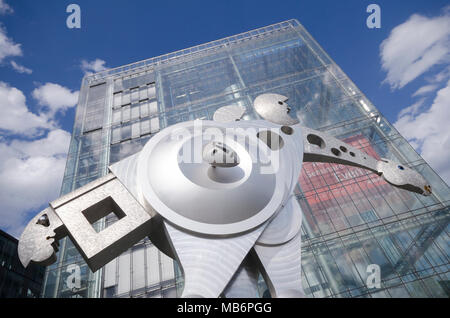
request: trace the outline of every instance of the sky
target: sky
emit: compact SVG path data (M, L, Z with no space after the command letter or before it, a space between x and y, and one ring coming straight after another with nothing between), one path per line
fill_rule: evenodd
M450 8L448 0L385 0L327 0L228 1L78 0L0 0L0 228L18 238L27 222L59 194L81 81L84 75L182 49L290 19L297 19L379 110L400 132L446 182L450 183L450 69ZM66 7L71 3L78 4L81 10L81 29L68 29ZM369 29L365 23L369 15L366 11L367 6L373 3L380 6L381 27Z

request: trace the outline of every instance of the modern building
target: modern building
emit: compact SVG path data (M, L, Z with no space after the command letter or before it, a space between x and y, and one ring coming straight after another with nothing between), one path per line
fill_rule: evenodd
M35 264L31 264L25 269L22 265L19 259L17 250L18 240L0 229L0 298L39 298L45 273L45 267Z
M288 97L292 111L305 126L324 131L353 145L378 158L383 157L395 160L420 172L432 185L434 195L426 197L392 187L379 177L361 169L326 163L306 163L299 179L296 194L304 213L302 233L302 273L304 289L308 297L449 297L449 217L450 189L322 49L298 21L290 20L273 25L179 51L90 75L83 79L61 194L67 193L107 173L109 165L140 150L146 142L160 130L176 123L196 119L211 119L216 109L228 105L240 105L246 108L245 120L258 118L251 105L256 96L265 93L278 93ZM176 263L155 248L146 238L95 273L90 271L70 240L61 240L58 262L47 268L42 297L175 297L180 295L184 280ZM381 286L373 288L366 284L371 264L379 265L381 272ZM95 224L100 229L115 221L106 217ZM259 292L261 298L269 295L261 278Z

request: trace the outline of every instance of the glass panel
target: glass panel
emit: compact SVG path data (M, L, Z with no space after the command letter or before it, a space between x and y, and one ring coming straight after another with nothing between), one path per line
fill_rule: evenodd
M152 286L160 283L159 259L159 251L153 246L148 246L146 250L147 258L147 286L151 287Z
M119 108L118 110L114 110L113 113L112 124L115 124L120 123L121 119L121 112L122 112Z
M145 120L141 121L141 133L142 135L150 133L150 120Z
M150 102L149 104L150 110L150 115L153 115L157 113L158 112L158 108L157 103L155 100L154 102Z
M131 138L131 125L129 124L127 125L122 126L121 133L121 141L126 140Z
M116 265L117 263L115 258L114 260L113 260L107 264L106 264L104 268L105 272L104 286L105 288L110 287L116 285Z
M172 259L162 253L160 253L161 269L162 277L162 281L166 281L169 280L174 279L175 275L174 271L174 267Z
M122 122L126 122L130 120L130 114L131 116L130 112L131 112L130 106L126 106L122 107Z
M144 86L140 88L140 100L143 100L148 98L148 87L146 86Z
M131 110L131 120L134 120L139 118L140 116L140 104L134 104L136 105L132 105Z
M143 101L145 102L141 102L141 118L144 118L149 116L149 106L147 101Z
M131 131L131 137L134 138L138 138L140 135L140 122L134 122L131 127L132 127L131 129L132 133Z
M112 142L113 144L119 142L120 142L121 138L121 127L119 126L115 127L114 127L112 131Z
M135 88L131 90L131 103L135 103L139 101L139 88Z
M122 105L125 105L130 103L131 101L130 95L130 91L128 90L126 91L124 91L122 95Z
M114 80L114 92L117 92L123 90L122 81L122 79L121 78Z
M119 264L118 285L118 295L131 292L130 291L131 283L130 274L131 270L130 263L130 252L128 251L119 256Z
M148 86L148 98L151 99L157 98L156 97L156 88L154 84Z
M116 108L121 106L122 104L122 94L120 91L119 93L115 93L113 97L113 107Z
M132 281L132 288L135 292L137 290L145 287L145 279L144 256L144 246L141 245L139 248L133 250L132 255L133 272Z
M159 131L159 118L155 117L157 118L152 118L150 122L151 132L151 133L155 133L155 132Z

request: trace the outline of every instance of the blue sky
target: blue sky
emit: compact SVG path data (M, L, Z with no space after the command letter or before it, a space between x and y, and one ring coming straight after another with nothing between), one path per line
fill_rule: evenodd
M70 132L72 128L77 95L84 72L123 65L293 18L298 19L332 58L388 119L404 134L431 165L449 182L450 172L447 163L450 159L450 133L447 127L450 114L450 87L448 83L450 71L450 11L447 1L436 0L382 1L347 0L343 1L324 0L228 1L70 0L0 0L0 211L0 228L18 236L29 218L47 203L58 195ZM66 8L71 2L81 6L81 29L67 29L66 24ZM381 7L381 29L368 29L366 7L373 2Z

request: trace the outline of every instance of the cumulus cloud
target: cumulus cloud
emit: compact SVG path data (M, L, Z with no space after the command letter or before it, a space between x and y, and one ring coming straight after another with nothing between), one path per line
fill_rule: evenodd
M430 108L422 112L418 112L418 107L411 107L406 109L401 112L398 119L394 125L400 132L405 137L411 141L420 152L422 156L439 174L449 185L450 183L450 129L448 129L450 121L450 81L448 81L445 87L439 90Z
M92 61L82 60L81 64L81 68L85 75L90 75L107 69L107 67L105 65L106 62L103 60L96 58L98 59L96 59Z
M17 56L21 56L22 54L21 45L19 44L14 43L14 41L8 37L6 33L6 29L4 28L0 25L0 64L4 59L8 57Z
M10 63L14 70L15 70L20 73L32 74L32 70L16 63L15 61L11 61Z
M3 0L0 0L0 14L7 14L12 13L14 12L12 8Z
M46 137L31 141L15 140L11 142L0 142L0 227L16 237L20 235L29 218L27 212L37 210L44 207L47 203L57 198L59 193L65 166L67 152L70 140L70 134L64 130L56 129L48 133Z
M33 113L27 108L25 95L21 91L14 87L9 86L8 84L0 81L0 132L12 134L20 134L30 136L34 136L44 129L49 129L53 127L46 116L41 114L39 115Z
M18 237L29 219L33 214L58 196L64 171L67 152L70 140L70 133L57 127L53 117L57 112L74 106L77 101L77 93L57 84L47 83L33 91L33 96L43 107L40 113L35 114L27 107L25 95L18 89L0 81L0 127L3 137L0 137L0 227L14 236ZM27 136L26 141L21 137Z
M46 83L33 90L32 95L38 102L38 104L48 110L51 115L53 115L59 111L64 111L68 108L72 107L77 104L78 100L78 91L73 92L69 89L58 84L52 83Z
M385 80L393 89L401 88L436 65L449 62L450 58L450 11L445 9L443 14L439 16L430 18L417 14L412 15L407 21L399 25L392 30L388 38L382 42L380 56L381 54L382 68L388 73Z

